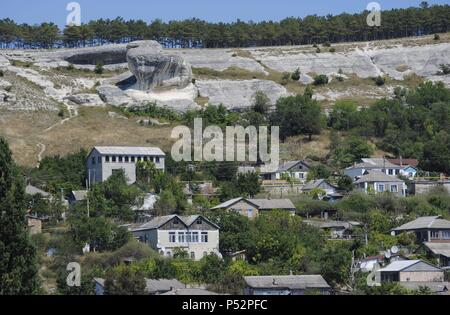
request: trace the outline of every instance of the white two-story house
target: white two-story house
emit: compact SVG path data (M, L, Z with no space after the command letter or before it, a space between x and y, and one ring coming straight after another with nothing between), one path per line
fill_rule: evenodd
M211 254L215 254L220 257L219 246L219 227L208 219L200 215L185 216L171 215L169 216L155 217L150 221L144 224L129 228L133 236L141 242L147 244L163 256L172 257L177 249L187 252L190 258L194 260L199 260Z
M115 171L122 170L124 171L127 178L128 184L132 184L136 182L136 166L139 161L148 161L153 162L157 170L165 171L165 154L161 149L152 147L120 147L110 146L104 147L98 146L93 148L87 159L87 166L88 178L90 185L97 183L106 181Z

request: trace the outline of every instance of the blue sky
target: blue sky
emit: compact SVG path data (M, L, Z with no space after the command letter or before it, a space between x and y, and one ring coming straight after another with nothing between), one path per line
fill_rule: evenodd
M325 15L330 13L337 14L344 12L353 13L363 11L371 0L78 0L82 9L82 23L93 19L102 18L114 18L120 15L126 19L141 19L149 21L159 18L164 21L177 20L194 17L214 22L222 21L227 22L233 21L238 18L245 21L279 20L289 16L302 17L309 14ZM21 0L1 0L0 11L0 18L10 17L20 23L28 23L32 24L47 21L51 21L61 25L65 24L67 14L66 7L70 0L41 0L37 1ZM383 9L399 8L403 7L418 6L421 0L377 0ZM449 4L450 0L428 0L429 4Z

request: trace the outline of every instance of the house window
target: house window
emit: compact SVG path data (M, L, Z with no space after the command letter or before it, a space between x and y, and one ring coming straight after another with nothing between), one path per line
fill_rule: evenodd
M195 252L191 252L190 255L191 259L194 260L195 260Z
M119 163L123 163L123 157L121 156L119 156Z
M158 157L156 157L156 163L160 163L160 158Z
M131 162L134 163L135 163L136 159L134 156L132 157L131 158Z
M401 170L395 170L395 174L398 175L399 175L400 171Z
M187 243L191 243L192 241L192 233L190 232L186 232L186 241Z
M391 184L390 189L392 193L397 193L398 191L398 186L396 185L392 185Z
M169 242L172 243L176 243L176 233L174 232L169 232Z
M442 231L442 239L445 240L450 240L450 231Z
M388 171L389 175L394 175L394 170L393 169L389 169Z
M248 209L247 211L247 215L249 218L253 218L253 209Z
M192 243L199 243L199 232L193 232L192 235Z
M100 155L98 158L98 163L101 164L102 162L102 158Z
M178 235L178 242L181 243L185 243L186 241L186 237L185 232L179 232Z
M112 162L115 163L116 163L117 159L117 157L115 156L112 157Z
M168 250L167 255L168 257L172 257L172 253L169 251Z
M202 225L202 220L200 219L197 220L197 225Z
M129 158L127 155L125 158L125 163L129 163Z
M179 221L176 217L173 222L174 225L178 225L179 223Z
M440 239L440 235L439 231L431 231L431 239L438 240L436 239Z
M94 157L92 157L92 164L95 165L96 163L96 158Z
M383 184L379 184L378 187L378 192L384 192L385 190L385 185Z
M110 162L110 156L105 156L105 162L108 163Z
M148 161L148 157L144 157L144 161L147 162Z
M208 232L202 232L201 235L201 242L203 243L207 243L208 241Z

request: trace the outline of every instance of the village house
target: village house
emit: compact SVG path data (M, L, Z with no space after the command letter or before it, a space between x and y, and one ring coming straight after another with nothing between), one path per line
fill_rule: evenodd
M403 261L396 261L391 263L377 272L377 276L378 280L381 284L386 283L396 282L410 290L416 290L422 287L427 287L436 293L446 293L450 287L449 283L444 281L444 270L429 263L421 260L405 260Z
M392 230L392 235L398 235L405 232L408 233L415 233L418 244L426 242L437 243L450 243L450 221L444 219L440 216L428 216L426 217L420 217L415 220L402 225Z
M348 168L344 171L345 175L346 175L354 179L362 176L369 171L374 171L381 172L387 175L394 176L400 175L401 171L403 167L392 163L388 160L384 158L363 158L361 163L358 163Z
M329 295L332 293L332 289L328 283L324 279L321 275L292 275L288 276L252 276L244 277L245 284L244 295L304 295L310 292L317 292L323 295Z
M268 173L262 173L261 175L264 180L279 180L283 179L283 176L287 176L293 179L300 180L298 181L305 182L308 176L309 172L311 166L309 162L303 161L288 161L279 166L276 172Z
M215 254L220 257L219 246L219 227L201 215L184 216L170 215L171 216L155 217L146 223L128 227L135 238L141 242L147 244L162 255L169 257L173 257L177 250L184 250L192 260L199 260L211 254Z
M418 251L423 250L427 256L430 260L434 260L437 266L444 269L450 269L450 242L439 243L435 242L424 242L421 247Z
M407 258L400 253L393 253L389 252L389 254L385 253L378 255L374 256L370 256L360 259L357 264L358 266L358 270L362 272L372 272L375 266L376 265L384 267L385 266L390 263L395 261L399 261L408 260Z
M318 228L328 233L331 239L348 239L348 240L352 239L352 233L355 227L361 226L361 223L352 221L347 222L345 221L320 220L303 220L304 223Z
M124 170L128 184L132 184L136 182L136 167L137 163L146 161L154 163L156 169L164 171L165 169L165 154L160 148L146 147L116 147L112 146L102 147L98 146L93 148L87 159L87 168L88 178L90 185L106 181L115 171Z
M419 168L418 169L419 161L416 159L406 159L401 158L397 159L388 159L389 162L399 166L403 168L400 171L400 175L407 177L409 179L414 179L417 175Z
M146 285L146 290L149 295L160 295L174 290L186 288L186 285L175 279L145 279ZM93 280L95 285L95 289L96 295L101 296L105 295L105 279L101 278L94 278Z
M355 180L356 187L362 190L367 193L382 193L389 192L397 196L402 197L406 196L407 187L404 181L400 179L395 176L387 175L385 173L378 171L368 171Z
M264 211L279 210L288 211L292 215L296 215L296 208L290 199L249 199L240 197L233 199L229 200L210 209L213 210L221 210L234 211L238 213L251 219L258 217L261 212Z
M320 190L324 193L322 197L329 196L331 196L337 193L338 189L335 185L330 184L327 180L323 179L316 179L318 180L313 180L306 183L304 187L302 189L303 193L311 193L311 192L316 190Z
M32 196L39 195L43 198L49 200L51 200L52 197L51 194L36 187L32 185L28 184L25 189L25 193L28 195Z
M86 190L82 190L78 191L71 191L67 199L68 203L69 203L69 207L74 207L78 204L86 202L88 195L88 191Z

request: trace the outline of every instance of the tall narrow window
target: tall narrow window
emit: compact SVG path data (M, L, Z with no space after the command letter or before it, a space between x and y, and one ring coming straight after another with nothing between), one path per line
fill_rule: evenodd
M176 243L176 233L174 232L169 232L169 242L172 243Z
M178 235L178 242L181 243L185 243L186 241L185 233L183 232L179 232Z
M201 235L201 239L202 243L207 243L208 241L208 232L202 232Z

